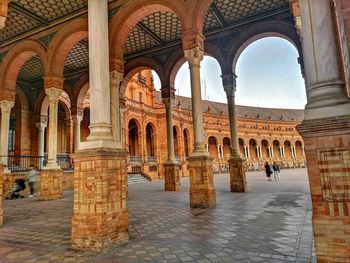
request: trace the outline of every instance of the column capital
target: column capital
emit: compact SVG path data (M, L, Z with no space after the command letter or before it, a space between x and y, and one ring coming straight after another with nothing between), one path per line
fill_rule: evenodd
M79 124L79 126L83 118L83 116L81 115L75 115L71 117L73 118L72 119L75 124Z
M176 92L175 88L170 85L166 85L161 88L161 92L162 98L174 98L175 96L175 90Z
M191 49L185 50L184 51L184 56L187 60L189 63L190 68L193 67L200 67L200 63L202 60L204 55L204 51L203 51L198 47L196 47Z
M38 130L45 130L43 129L47 128L47 123L45 122L39 122L35 124L37 125L36 126Z
M14 107L14 102L12 101L2 100L1 102L0 100L0 104L1 112L3 112L10 113L12 108Z
M166 108L171 108L175 105L174 104L175 99L171 97L167 97L169 98L163 98L162 101L164 103Z
M110 72L110 75L111 87L114 87L118 85L119 86L121 82L122 82L124 77L124 73L121 72L116 70L114 70Z
M50 102L53 101L58 101L58 100L60 97L63 91L62 89L54 88L47 88L49 89L45 89L45 92L48 97L48 98Z
M76 115L83 116L84 114L84 109L79 107L78 107L74 106L76 107L71 107L71 113L73 116Z
M237 76L235 73L228 72L230 73L225 73L221 75L222 80L224 88L226 86L232 86L232 85L236 86L236 82Z

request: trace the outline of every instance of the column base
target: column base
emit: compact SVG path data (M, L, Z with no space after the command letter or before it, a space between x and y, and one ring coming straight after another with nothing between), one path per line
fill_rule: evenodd
M181 190L180 175L180 165L173 162L167 162L163 164L164 168L165 187L165 191L179 191Z
M3 225L4 219L3 203L4 197L4 169L3 165L0 164L0 228Z
M74 173L74 210L72 220L72 247L76 249L85 249L97 251L103 250L111 246L117 246L128 242L128 211L126 206L127 190L127 177L126 168L127 152L123 150L104 148L80 150L74 155L75 170Z
M317 258L317 262L348 262L350 255L350 240L349 236L350 230L350 185L349 181L350 175L349 167L350 157L350 116L304 121L297 128L304 141L313 211L313 228Z
M54 200L59 199L63 197L63 188L62 183L63 173L62 169L50 170L45 169L41 171L40 176L40 200Z
M248 191L245 170L245 160L239 157L233 157L229 159L230 173L230 188L231 192L246 192Z
M190 208L210 208L216 206L216 191L214 186L213 177L213 158L208 155L199 156L201 155L194 154L188 158L188 164L190 176Z

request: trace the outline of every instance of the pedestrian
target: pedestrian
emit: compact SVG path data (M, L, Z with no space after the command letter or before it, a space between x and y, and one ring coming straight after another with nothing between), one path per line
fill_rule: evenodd
M279 181L280 177L279 175L280 171L279 166L275 161L273 164L273 166L274 180L277 181Z
M268 162L266 162L265 166L265 170L267 178L268 178L268 181L273 181L271 179L271 175L272 173L271 168Z
M28 182L30 190L30 195L27 197L31 198L35 196L34 195L37 185L38 177L38 172L35 168L34 165L31 164L29 167L28 178Z

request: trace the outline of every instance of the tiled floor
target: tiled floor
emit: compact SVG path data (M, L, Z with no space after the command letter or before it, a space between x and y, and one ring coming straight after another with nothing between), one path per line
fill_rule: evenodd
M129 227L130 239L129 243L121 247L112 248L101 253L86 251L75 251L70 248L70 221L72 210L72 191L65 192L65 196L62 200L42 202L35 199L5 200L5 224L0 230L0 262L150 262L315 262L313 247L311 220L311 206L306 171L305 169L283 170L280 182L267 182L262 172L248 173L249 193L229 193L229 179L227 175L216 175L215 180L217 192L217 208L202 210L189 208L188 179L182 179L182 192L163 192L163 181L148 183L134 184L129 187Z

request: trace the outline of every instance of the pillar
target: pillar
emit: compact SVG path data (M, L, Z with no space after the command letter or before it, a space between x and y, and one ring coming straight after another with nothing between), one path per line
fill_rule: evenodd
M165 191L180 191L181 187L180 178L180 164L175 161L174 144L173 140L174 140L173 132L172 115L172 109L174 101L174 98L169 97L167 98L163 98L163 102L165 106L166 114L167 139L168 158L166 162L163 164L164 168L165 187Z
M3 164L0 163L0 228L3 224L4 220L4 210L3 206L4 196L4 168Z
M79 150L79 147L81 139L81 122L83 118L82 114L77 114L72 117L73 122L74 136L74 150L75 152Z
M63 85L63 79L53 78L45 78L45 87L50 87L45 89L45 91L49 101L49 119L48 146L48 156L47 163L40 174L40 200L53 200L58 199L63 197L62 179L63 175L63 171L57 163L57 128L58 108L58 104L59 98L62 93L62 89L56 87Z
M338 57L339 45L333 21L332 6L333 1L321 0L299 0L301 14L302 28L302 42L306 79L306 87L308 100L305 111L305 120L297 127L304 140L313 210L312 218L316 252L318 262L347 262L350 257L350 191L349 182L350 174L349 170L350 150L350 102L346 94L343 77L339 68L341 55Z
M118 144L121 149L122 144L121 127L120 103L120 85L123 79L124 75L124 74L118 71L112 71L110 74L110 85L111 107L111 122L114 141L115 140Z
M45 144L45 130L47 126L47 123L45 122L40 122L35 124L38 130L38 156L40 156L42 157L39 163L39 167L37 168L42 169L43 167L43 160L45 152L44 148Z
M184 52L189 65L191 80L192 111L194 138L194 150L188 159L188 164L190 175L190 206L193 208L201 208L216 207L216 192L213 179L213 159L206 150L205 144L203 118L201 92L200 69L200 65L204 52L198 47L186 50Z
M8 173L11 172L7 169L8 161L8 157L7 159L8 153L8 148L9 132L10 118L11 110L14 106L14 102L5 100L0 101L1 116L1 120L0 143L0 149L1 163L5 166L4 169L4 173Z
M98 251L127 242L128 238L128 212L126 204L127 184L126 162L128 153L116 142L112 132L111 117L111 86L109 68L108 23L108 0L88 0L88 7L89 44L90 106L90 134L85 142L80 142L79 149L74 155L74 204L72 220L72 247L76 249L88 249ZM117 115L120 111L116 106Z
M231 147L231 156L229 160L230 170L230 186L231 192L247 192L247 183L245 171L245 161L240 155L238 134L238 130L235 110L236 106L235 103L236 81L237 76L231 72L230 74L222 75L224 89L226 93L228 104L229 119L230 125Z

